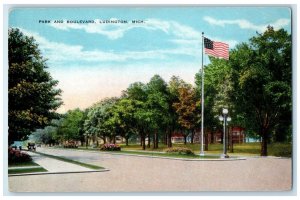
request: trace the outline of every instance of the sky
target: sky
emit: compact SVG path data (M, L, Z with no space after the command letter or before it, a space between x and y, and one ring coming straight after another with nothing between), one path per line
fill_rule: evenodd
M231 49L241 42L248 42L250 38L264 32L269 24L276 29L284 28L291 34L291 10L287 7L190 7L186 6L180 7L115 7L77 8L16 8L11 10L9 14L9 28L19 28L25 35L33 36L38 44L42 54L47 60L48 70L53 78L59 81L58 88L62 89L62 99L64 103L57 111L63 113L71 109L77 108L84 109L106 97L120 96L122 91L126 89L130 84L138 81L146 83L156 74L160 75L167 83L174 74L187 82L193 84L195 75L201 68L202 58L202 31L204 36L212 40L228 43ZM210 63L206 54L203 58L205 64ZM85 22L90 23L74 23L77 21Z

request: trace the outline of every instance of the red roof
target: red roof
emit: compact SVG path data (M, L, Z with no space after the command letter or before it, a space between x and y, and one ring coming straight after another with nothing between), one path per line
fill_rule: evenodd
M183 137L185 136L181 133L178 133L174 132L173 134L172 132L172 137Z
M234 126L236 127L232 127L232 131L240 132L245 130L246 129L239 126Z

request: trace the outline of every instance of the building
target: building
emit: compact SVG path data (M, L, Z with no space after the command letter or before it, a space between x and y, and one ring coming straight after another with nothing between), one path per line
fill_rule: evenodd
M235 126L233 127L229 127L229 132L228 139L234 143L244 143L246 140L245 133L245 129L239 126ZM204 138L204 143L206 139L208 143L222 143L223 137L223 130L218 130L208 133L208 137L206 138ZM183 134L179 132L174 132L171 139L172 143L183 143L184 141L184 134ZM201 137L201 130L199 129L197 129L194 136L193 141L195 143L200 143ZM187 138L187 142L190 142L191 140L191 135L188 135Z
M184 143L184 135L182 133L178 132L174 132L172 135L171 140L172 143Z
M230 137L232 138L232 142L235 143L240 143L238 144L246 142L245 131L245 129L239 126L234 126L236 127L232 127L229 135L229 139Z

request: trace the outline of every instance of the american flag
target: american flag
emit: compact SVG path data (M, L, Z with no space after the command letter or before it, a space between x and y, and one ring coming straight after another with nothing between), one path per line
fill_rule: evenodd
M211 56L219 58L223 58L227 60L229 60L229 45L227 44L226 43L213 41L209 39L204 37L204 40L205 54L211 55Z

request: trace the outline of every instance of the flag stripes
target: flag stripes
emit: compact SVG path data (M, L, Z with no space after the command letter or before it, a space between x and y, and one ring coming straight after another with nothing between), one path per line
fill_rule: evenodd
M223 58L227 60L229 60L229 45L227 44L226 43L213 41L207 38L204 38L204 40L205 54L206 54L219 58Z

